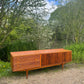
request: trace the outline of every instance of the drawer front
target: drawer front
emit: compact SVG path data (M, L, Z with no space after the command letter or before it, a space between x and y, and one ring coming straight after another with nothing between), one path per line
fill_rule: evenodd
M22 70L29 69L37 67L40 67L40 55L34 55L30 56L18 56L13 58L13 63L12 61L13 66L12 64L13 68L12 66L13 71L17 71Z
M61 64L62 62L62 53L52 53L50 54L46 54L41 56L41 66L52 65L57 64Z
M39 61L40 59L40 55L31 55L27 56L18 56L13 58L13 63L16 64L26 63L31 62Z
M40 61L36 61L34 62L30 62L26 63L18 64L13 65L13 71L18 71L22 70L31 69L36 67L40 67Z
M67 52L63 53L63 62L66 63L72 61L72 52Z

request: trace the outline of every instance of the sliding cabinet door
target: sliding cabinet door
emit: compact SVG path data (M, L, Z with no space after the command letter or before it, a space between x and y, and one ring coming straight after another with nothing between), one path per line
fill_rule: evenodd
M49 54L43 54L41 57L41 66L45 66L58 64L62 64L62 53L53 53Z

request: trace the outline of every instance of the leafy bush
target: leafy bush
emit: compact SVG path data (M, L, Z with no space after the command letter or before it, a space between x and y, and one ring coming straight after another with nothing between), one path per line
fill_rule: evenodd
M9 73L12 73L10 65L10 63L6 62L0 61L0 77L9 75Z
M3 47L5 48L0 49L0 59L4 61L7 61L8 57L7 52L7 47Z
M78 63L84 63L84 43L80 43L78 44L73 44L69 46L66 46L66 49L68 49L72 50L72 61Z
M7 76L25 76L25 72L24 71L18 72L12 72L10 64L10 62L6 62L0 61L0 78L5 76L9 77Z
M0 59L4 61L9 61L10 59L10 52L16 51L20 51L33 50L37 50L37 48L35 42L30 41L32 42L28 41L30 42L24 41L16 41L12 43L5 46L4 48L0 49Z

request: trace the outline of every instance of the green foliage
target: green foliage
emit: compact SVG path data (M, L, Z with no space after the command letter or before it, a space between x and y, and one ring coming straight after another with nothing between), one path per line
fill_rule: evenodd
M5 61L9 61L10 60L10 56L9 52L14 51L19 51L32 50L41 49L50 48L50 42L51 44L50 40L52 39L52 35L53 35L52 29L51 29L46 26L42 25L42 23L41 19L44 14L41 14L45 12L38 13L34 11L38 11L42 9L44 12L43 7L44 7L46 3L45 4L45 0L32 0L34 1L28 0L20 0L20 1L18 0L14 1L9 0L7 1L1 0L0 11L0 19L1 17L0 22L0 59ZM16 41L19 40L21 41Z
M27 23L25 24L24 24L20 21L23 21L19 18L23 17L26 18L27 17L32 18L36 18L35 15L39 15L33 11L37 11L37 8L39 11L41 7L45 6L45 4L46 4L44 0L31 0L33 1L29 0L0 0L1 4L0 2L0 48L4 46L4 44L3 46L4 42L9 40L8 37L13 37L14 39L17 38L15 28L18 28L20 30L24 30L24 29L27 25L27 29L29 29L29 31L27 30L26 32L28 33L30 30L29 28L31 28L29 24L29 27ZM34 26L33 24L32 26ZM28 19L27 20L28 22Z
M67 46L64 48L71 50L72 50L72 61L76 63L84 63L84 43L80 43L78 44L73 44L69 46Z
M7 58L8 60L8 55L7 54L8 50L7 47L3 47L5 48L0 49L0 59L4 61L8 61Z
M0 61L0 79L2 77L15 76L25 76L25 72L15 72L13 73L11 69L11 66L9 62L6 62Z
M66 42L66 46L71 40L71 42L76 43L83 42L84 40L83 41L84 35L84 25L83 27L84 23L84 16L83 18L84 12L83 8L84 4L84 0L79 0L81 1L77 0L73 1L74 0L70 1L70 2L66 4L61 6L62 7L57 7L59 8L55 10L51 15L50 19L50 23L52 26L51 27L56 31L55 34L57 36L57 40L61 39L61 37L59 36L62 36L63 40L67 41ZM59 34L58 32L60 32L60 35ZM68 0L64 0L66 1ZM59 27L59 31L58 29Z
M37 28L34 29L31 33L30 37L28 38L32 39L31 38L36 42L37 42L38 49L44 49L51 48L52 43L51 39L52 41L52 36L54 33L50 27L46 26L38 25Z
M6 76L10 75L11 72L12 74L11 66L10 68L10 64L11 63L7 62L0 61L0 78L4 76Z
M12 42L12 43L7 45L3 48L0 50L0 59L4 61L10 61L10 52L17 51L22 51L33 50L37 50L37 47L35 42L29 41L30 42L24 41L14 41L16 42Z

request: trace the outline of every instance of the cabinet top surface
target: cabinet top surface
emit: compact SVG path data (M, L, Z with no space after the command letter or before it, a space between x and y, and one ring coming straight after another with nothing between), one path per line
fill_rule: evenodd
M34 55L44 54L55 53L64 52L68 52L72 50L59 49L47 49L45 50L37 50L25 51L20 51L14 52L10 52L11 56L15 57L16 56L21 56Z

